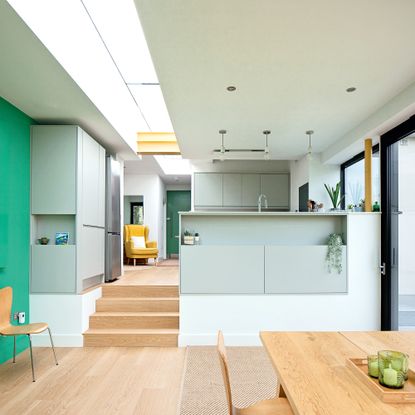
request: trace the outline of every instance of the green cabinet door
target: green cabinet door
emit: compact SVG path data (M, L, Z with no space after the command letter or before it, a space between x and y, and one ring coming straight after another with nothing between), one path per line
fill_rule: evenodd
M179 254L179 243L180 239L179 230L179 217L178 212L189 211L191 210L191 191L167 191L167 215L166 219L167 239L167 255L175 254Z

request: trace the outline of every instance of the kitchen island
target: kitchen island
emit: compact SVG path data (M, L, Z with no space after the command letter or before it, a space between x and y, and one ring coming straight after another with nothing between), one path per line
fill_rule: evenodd
M380 213L348 213L342 212L328 213L195 211L180 213L181 235L186 230L200 234L199 245L180 245L180 345L208 344L214 341L217 329L222 329L236 345L259 344L258 331L263 330L378 330L380 323L380 281L379 264L380 242ZM329 272L326 259L328 236L333 233L342 235L343 244L340 248L340 267Z

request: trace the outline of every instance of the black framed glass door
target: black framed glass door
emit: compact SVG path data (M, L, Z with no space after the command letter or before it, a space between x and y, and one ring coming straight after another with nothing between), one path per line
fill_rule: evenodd
M400 174L400 149L401 141L415 132L415 115L408 119L408 120L381 136L380 142L381 164L381 199L382 221L381 266L382 279L381 286L381 326L382 330L398 330L400 325L399 309L400 287L400 255L399 246L402 238L400 238L400 217L402 213L400 209L401 196L399 190L401 185Z

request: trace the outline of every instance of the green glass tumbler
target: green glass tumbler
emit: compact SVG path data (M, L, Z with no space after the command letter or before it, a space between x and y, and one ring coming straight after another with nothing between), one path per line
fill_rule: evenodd
M378 378L379 374L378 357L378 355L369 355L368 357L367 355L368 367L368 372L369 376L376 378Z
M408 374L409 358L407 354L401 352L388 350L378 351L379 378L379 382L384 386L390 388L398 389L403 387L406 379L408 378Z

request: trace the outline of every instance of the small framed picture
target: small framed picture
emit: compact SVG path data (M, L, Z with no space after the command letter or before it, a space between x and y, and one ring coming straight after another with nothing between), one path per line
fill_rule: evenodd
M69 233L67 232L57 232L55 235L55 244L58 245L68 245L69 235Z

